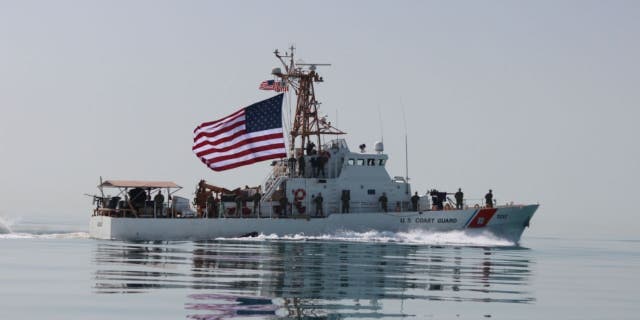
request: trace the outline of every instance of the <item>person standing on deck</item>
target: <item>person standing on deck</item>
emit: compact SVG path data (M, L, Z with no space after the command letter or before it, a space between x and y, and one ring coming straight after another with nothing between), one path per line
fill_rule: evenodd
M261 195L259 190L256 190L256 192L253 197L253 214L259 217L260 213L260 205Z
M418 192L415 192L415 193L411 198L412 207L413 211L418 211L418 203L420 196L419 198Z
M162 191L159 191L154 198L155 214L156 216L161 215L162 215L163 209L164 197L161 192Z
M288 163L289 177L295 177L295 166L297 161L293 155L290 155L292 156L288 159Z
M350 201L350 194L349 190L343 190L342 193L341 197L342 205L342 213L349 213Z
M387 194L383 192L383 194L379 197L378 201L380 202L382 210L385 212L387 212L387 206L388 200L386 195Z
M324 178L326 177L325 168L325 166L328 161L328 159L326 155L325 155L323 151L317 158L318 173L317 176L319 179L320 177Z
M463 209L463 199L464 195L460 187L459 189L455 194L454 196L456 201L456 209Z
M206 213L207 217L211 218L213 217L217 217L216 212L216 207L215 209L216 203L215 198L213 192L210 192L207 198L206 203L206 208L207 212Z
M316 178L318 175L318 159L316 156L312 156L310 159L311 168L312 170L311 176L312 178Z
M306 147L306 151L307 155L314 155L315 153L315 144L313 142L309 141L308 140Z
M301 156L297 159L298 163L298 173L300 177L304 178L305 176L305 168L306 162L305 164L305 159L304 155L299 155Z
M279 201L280 207L280 212L284 218L285 216L286 218L288 209L289 202L286 196L286 194L283 194Z
M493 208L493 196L491 188L488 193L485 195L485 199L486 207L489 208Z
M323 217L323 198L321 193L317 193L319 194L315 197L314 201L316 205L316 211L315 213L316 217Z

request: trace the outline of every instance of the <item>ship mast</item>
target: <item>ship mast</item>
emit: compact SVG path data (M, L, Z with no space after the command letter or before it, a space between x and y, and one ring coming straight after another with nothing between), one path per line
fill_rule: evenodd
M284 72L279 68L274 68L272 72L273 75L280 78L283 82L294 90L297 96L296 109L291 130L290 152L295 150L296 140L300 136L299 145L302 151L308 142L311 142L314 136L319 150L321 147L321 135L340 135L346 133L332 126L325 117L319 117L318 112L318 107L321 103L316 100L314 87L314 83L319 82L323 82L323 78L316 72L316 66L330 66L330 64L310 63L294 63L294 52L295 48L292 46L289 51L282 54L277 50L274 51L275 56L279 59L284 68Z

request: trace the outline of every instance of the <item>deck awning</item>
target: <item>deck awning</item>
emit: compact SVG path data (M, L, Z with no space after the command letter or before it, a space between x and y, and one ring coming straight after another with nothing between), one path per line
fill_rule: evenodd
M144 188L182 188L174 182L168 181L151 181L129 180L105 180L99 187L129 188L137 188L135 187Z

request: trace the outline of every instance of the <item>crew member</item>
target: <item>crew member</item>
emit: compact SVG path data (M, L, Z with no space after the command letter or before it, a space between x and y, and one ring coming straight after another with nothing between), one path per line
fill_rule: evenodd
M328 157L322 152L317 158L317 164L318 172L317 177L320 177L325 178L326 176L325 170L325 166L328 161Z
M256 192L253 197L253 213L257 216L261 215L260 214L260 205L261 195L258 189Z
M432 203L432 210L438 210L438 193L436 189L432 189L429 193L430 197L431 195Z
M236 214L239 218L241 216L243 208L243 203L244 201L243 196L240 191L239 190L235 197L236 207Z
M155 212L156 216L161 215L162 215L163 205L164 201L164 197L161 192L162 191L159 191L154 198L155 210Z
M489 208L493 208L493 196L491 188L488 193L485 196L486 207Z
M433 210L444 210L444 203L447 199L447 193L445 192L439 192L438 190L434 189L432 190L431 190L430 194L432 198Z
M382 210L385 212L387 212L387 204L388 200L386 195L387 194L383 192L381 196L379 197L378 201L380 202Z
M287 216L287 208L289 204L289 202L286 196L286 194L283 194L279 201L280 207L280 211L284 218L285 217Z
M343 190L342 193L341 197L342 205L342 213L349 213L350 199L350 194L349 190Z
M311 157L310 161L312 172L312 177L315 178L318 176L318 158L314 156L312 157Z
M419 198L418 192L414 192L416 193L411 197L411 200L413 211L418 211L418 203L420 196Z
M447 192L437 192L438 194L438 209L440 210L444 210L444 204L446 200L447 202Z
M207 217L217 217L216 203L215 198L213 194L213 192L210 192L208 196L206 201L207 213Z
M316 153L315 150L315 144L313 142L309 141L308 140L306 147L306 151L307 155L314 155Z
M295 169L296 161L297 161L293 155L288 159L288 165L289 175L290 177L294 177L295 175Z
M317 217L323 217L323 198L320 192L319 194L315 197L314 201L316 205L316 213L315 213Z
M463 209L463 199L464 195L460 187L457 192L456 192L454 196L456 201L456 209Z
M298 166L299 176L304 178L305 176L305 164L306 166L304 155L300 155L300 156L297 161L298 161Z

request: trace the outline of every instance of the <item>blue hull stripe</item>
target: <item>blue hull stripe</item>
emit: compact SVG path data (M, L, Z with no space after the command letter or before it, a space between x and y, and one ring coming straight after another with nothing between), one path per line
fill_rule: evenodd
M468 226L473 219L480 210L481 209L479 209L475 211L465 224L465 228L468 227Z

